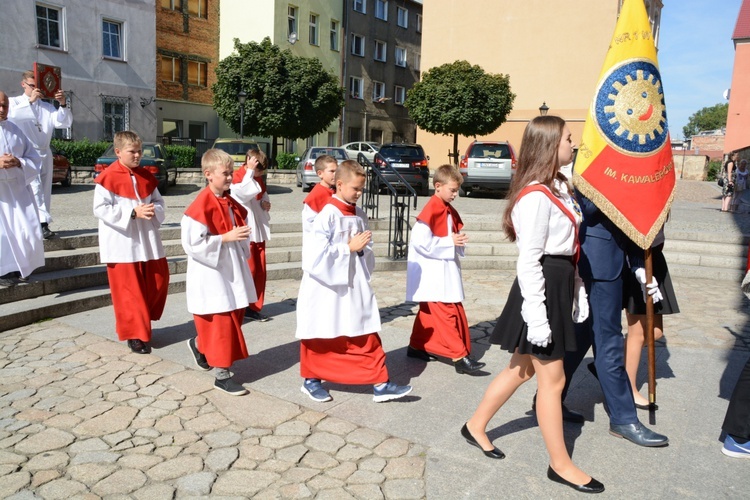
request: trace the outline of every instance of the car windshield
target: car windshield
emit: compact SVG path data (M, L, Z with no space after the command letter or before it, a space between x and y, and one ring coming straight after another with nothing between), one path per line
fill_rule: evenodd
M390 157L423 157L424 155L420 149L416 147L400 146L394 147L382 147L379 152L383 156L387 158Z
M344 160L348 159L348 157L343 149L337 148L313 148L310 153L310 159L315 159L320 156L325 155L331 156L337 160Z
M257 146L250 143L225 142L223 143L217 143L213 146L217 149L223 150L230 155L245 155L248 150L254 149L258 149Z
M507 159L511 159L510 149L507 144L477 144L471 149L470 158L488 158Z

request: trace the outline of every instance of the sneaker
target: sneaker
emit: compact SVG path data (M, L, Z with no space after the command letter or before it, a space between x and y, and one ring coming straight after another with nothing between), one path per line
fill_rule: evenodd
M18 282L14 279L10 278L0 277L0 287L8 287L15 286Z
M373 394L374 392L373 401L376 402L383 402L400 398L407 395L412 391L412 387L410 385L400 386L389 381L382 388L373 387Z
M55 237L56 235L57 234L50 230L47 224L48 223L43 223L42 226L42 234L44 239L50 239Z
M235 396L239 396L247 394L249 391L241 385L237 383L231 378L221 380L217 379L215 381L214 387L230 395Z
M190 350L193 355L196 366L203 371L207 371L211 369L211 367L208 363L206 357L196 348L195 338L191 338L187 340L187 344Z
M327 402L332 400L330 393L323 387L319 379L305 379L303 386L301 388L301 392L308 395L313 400L317 402Z
M722 453L728 456L735 458L750 458L750 441L743 444L740 444L733 438L727 433L722 449Z
M270 319L268 316L264 315L257 311L247 308L244 316L252 321L265 322Z

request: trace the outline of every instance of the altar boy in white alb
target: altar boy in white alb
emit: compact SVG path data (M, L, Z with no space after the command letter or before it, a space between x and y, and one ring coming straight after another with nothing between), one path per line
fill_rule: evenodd
M8 118L20 128L30 141L42 160L39 175L31 184L38 210L44 238L50 238L55 235L48 227L48 223L52 221L50 205L51 201L51 190L53 170L53 160L50 143L55 128L69 128L72 124L72 115L68 109L65 94L61 89L56 93L55 98L59 104L58 110L53 104L42 101L42 93L38 86L33 71L27 71L22 74L21 84L24 90L24 94L11 98L11 106Z
M302 260L303 276L297 301L297 338L301 339L300 356L300 371L305 380L301 390L315 401L324 402L333 399L321 384L322 380L344 384L373 384L374 402L381 402L403 397L411 391L411 386L400 386L390 382L385 362L385 355L378 332L381 324L377 302L370 284L370 277L374 269L375 260L365 212L356 206L365 182L365 171L356 161L346 160L338 168L335 175L336 193L313 220L312 232L306 240Z
M6 94L0 90L0 286L11 286L16 284L19 275L23 279L35 269L44 265L44 252L41 232L32 193L29 184L37 176L41 159L27 139L18 128L7 120L9 100Z

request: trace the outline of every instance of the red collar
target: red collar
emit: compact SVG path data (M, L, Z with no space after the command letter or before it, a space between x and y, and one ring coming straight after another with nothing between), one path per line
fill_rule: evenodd
M213 192L207 187L202 190L186 210L185 215L207 226L211 234L216 235L221 235L231 230L235 226L246 226L245 220L247 216L247 210L243 207L226 192L220 197L215 196ZM230 209L234 216L234 225L229 215Z
M248 171L248 170L244 164L242 167L235 171L234 170L232 183L237 184L241 183ZM261 175L253 178L260 185L261 189L260 193L256 194L256 199L261 200L263 196L267 191L267 187Z
M428 225L434 236L441 237L445 237L449 235L447 220L450 213L452 222L452 233L459 233L463 225L462 221L457 211L453 208L451 204L445 202L436 195L433 195L428 201L421 212L417 217L418 220Z
M331 204L337 208L341 211L343 215L348 216L356 216L356 205L350 204L343 201L333 196L329 200L328 204Z
M121 164L119 160L115 160L112 164L103 171L94 181L109 191L114 193L122 197L132 199L144 199L151 195L158 186L158 180L147 170L140 167L129 169ZM134 190L131 174L135 178L136 186Z
M335 191L333 188L327 188L318 182L304 200L303 203L308 205L311 209L317 213L319 213L332 197Z

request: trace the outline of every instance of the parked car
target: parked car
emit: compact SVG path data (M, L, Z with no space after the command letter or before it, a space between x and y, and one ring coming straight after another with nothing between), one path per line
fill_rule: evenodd
M372 163L376 154L380 147L379 143L371 142L350 142L342 146L346 151L350 159L357 160L358 156L360 152Z
M516 156L513 148L508 142L494 141L473 141L468 147L465 155L460 158L459 170L464 179L464 181L459 192L459 196L467 196L474 191L485 191L489 192L506 191L509 187L516 170Z
M150 171L157 179L159 183L158 187L160 194L166 195L170 182L173 186L176 182L176 177L177 173L172 161L172 157L166 154L164 147L161 143L145 142L141 145L143 153L141 158L140 165ZM100 174L112 163L117 159L114 149L114 145L110 145L103 155L96 160L94 172L94 179Z
M296 173L296 182L298 187L302 187L304 193L308 191L320 180L314 169L315 160L320 156L327 155L334 157L339 165L349 158L346 152L343 148L333 147L310 147L299 157L295 158L298 162Z
M71 166L66 156L51 146L51 150L53 155L53 172L52 183L60 183L63 187L67 187L71 185L72 177Z
M246 155L247 151L253 149L260 150L260 147L258 143L250 139L228 138L217 138L214 142L212 148L220 149L228 153L233 159L235 168L245 163Z
M408 184L416 191L419 196L429 196L429 157L426 156L421 145L417 144L386 143L381 145L373 163L376 168L382 168L386 162L396 169ZM396 176L386 170L383 174L386 180L392 184L398 182Z

